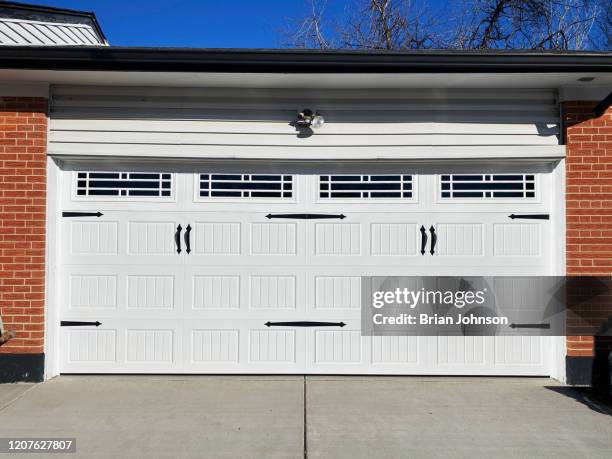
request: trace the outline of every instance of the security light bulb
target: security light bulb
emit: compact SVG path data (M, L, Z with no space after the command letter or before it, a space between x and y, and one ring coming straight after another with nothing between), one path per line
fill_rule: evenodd
M315 115L312 119L311 123L311 127L315 129L320 127L324 124L325 120L323 116L319 115Z

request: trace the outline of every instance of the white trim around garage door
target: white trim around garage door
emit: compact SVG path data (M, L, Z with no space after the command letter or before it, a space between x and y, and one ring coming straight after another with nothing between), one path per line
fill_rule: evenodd
M56 275L59 260L58 232L59 217L61 209L59 209L60 167L55 159L49 157L48 161L47 202L47 280L45 308L45 378L48 379L59 374L60 365L59 324L58 279ZM554 193L555 198L553 213L555 219L553 226L555 230L553 247L559 255L554 260L554 275L561 275L565 274L565 213L564 209L565 169L565 160L556 161L553 171ZM565 375L565 337L559 337L554 340L554 345L551 349L551 361L550 376L563 382ZM171 162L151 161L148 166L162 165L167 167ZM512 167L516 161L507 161L508 166ZM90 158L80 158L86 163L91 162Z
M549 161L563 159L566 155L565 145L498 145L494 146L462 145L434 146L430 145L416 146L343 146L308 148L297 146L253 146L213 145L168 145L152 144L142 145L102 144L90 143L85 150L82 144L63 143L50 145L49 155L63 159L89 158L94 159L117 158L126 159L135 158L172 159L176 160L187 159L248 160L346 160L350 161L367 160L412 160L420 161L443 160L506 160Z

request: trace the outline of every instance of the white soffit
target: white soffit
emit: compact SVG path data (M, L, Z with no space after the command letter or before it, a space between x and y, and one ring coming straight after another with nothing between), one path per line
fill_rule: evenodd
M0 71L0 81L43 82L51 84L133 86L200 87L285 88L341 88L345 89L360 88L366 89L397 88L523 88L560 89L570 86L573 90L595 86L608 91L612 90L612 73L543 73L521 74L441 74L306 74L254 73L208 73L162 72L96 71L61 71L45 70L5 69ZM579 78L595 78L590 82L580 82Z

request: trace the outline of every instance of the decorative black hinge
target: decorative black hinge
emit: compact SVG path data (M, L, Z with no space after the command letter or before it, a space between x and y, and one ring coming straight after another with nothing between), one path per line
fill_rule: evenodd
M276 218L281 219L343 219L347 217L342 214L313 214L305 213L303 214L267 214L265 218L272 219Z
M330 327L334 326L343 327L346 325L344 322L325 322L303 321L277 322L271 322L269 321L264 324L268 327L274 326L299 327Z
M62 213L62 217L100 217L104 214L100 212L79 212L67 211L63 211Z
M539 324L535 323L529 324L517 324L513 323L509 325L512 329L516 328L520 328L541 329L550 329L551 327L550 323L545 323Z
M509 218L514 219L534 219L549 220L549 214L511 214L510 213Z
M97 327L101 325L101 322L97 321L96 322L80 321L61 321L60 324L62 327L71 326L95 326Z

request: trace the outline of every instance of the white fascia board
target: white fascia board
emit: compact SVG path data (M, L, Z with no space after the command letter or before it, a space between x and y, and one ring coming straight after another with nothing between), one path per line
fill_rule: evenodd
M49 99L50 85L47 83L26 83L4 82L0 81L0 97L40 97Z
M310 148L283 146L212 146L190 145L145 145L65 144L49 145L48 155L59 158L152 158L177 159L266 160L416 160L422 161L441 160L477 160L492 159L551 160L564 158L566 154L565 145L476 146L413 146L391 147L370 146L366 147L324 147Z

